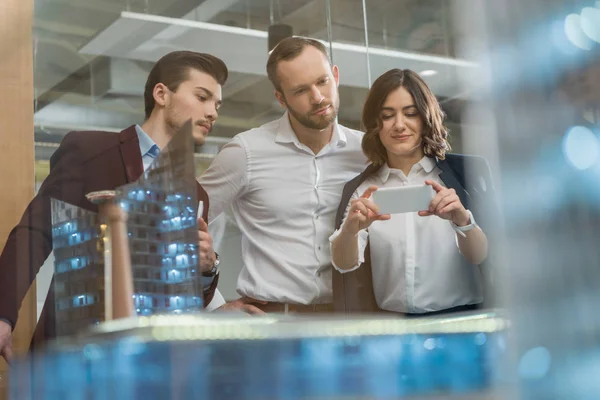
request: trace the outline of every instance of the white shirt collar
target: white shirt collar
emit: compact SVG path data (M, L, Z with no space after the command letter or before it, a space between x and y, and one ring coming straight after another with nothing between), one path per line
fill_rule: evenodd
M136 124L135 126L136 132L138 136L140 149L142 157L146 155L151 148L156 144L152 139L141 127L141 126Z
M435 159L431 157L425 156L419 161L420 165L426 173L431 173L436 166L437 165Z
M413 168L417 166L423 169L428 175L436 167L436 163L434 159L425 155ZM383 183L387 182L387 181L392 170L385 162L379 170L379 177Z
M298 146L300 144L297 136L293 130L289 118L289 113L286 111L283 116L279 120L279 129L277 130L277 134L275 138L275 143L294 143ZM333 133L330 142L331 146L345 146L347 142L347 139L346 135L340 127L337 120L333 124Z

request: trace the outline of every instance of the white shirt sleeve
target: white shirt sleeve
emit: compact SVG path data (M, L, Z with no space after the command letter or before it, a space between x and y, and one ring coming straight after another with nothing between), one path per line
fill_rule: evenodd
M209 198L209 221L216 219L235 199L242 195L248 184L248 176L247 167L248 163L247 154L244 144L238 137L234 137L230 142L223 146L207 170L197 179L207 193Z
M338 267L332 259L332 264L336 270L342 273L345 273L353 271L359 268L362 263L364 263L365 257L365 251L368 240L368 233L367 229L363 229L358 232L358 259L356 265L349 269L342 269ZM342 223L339 229L332 234L329 239L330 244L330 248L332 247L332 243L339 235L348 215L349 210L351 206L352 201L360 196L358 190L353 193L347 206ZM333 249L331 249L332 254L333 254Z
M226 303L223 296L222 295L218 289L215 289L215 292L212 299L210 303L206 305L205 310L209 312L215 311L216 310L220 307Z

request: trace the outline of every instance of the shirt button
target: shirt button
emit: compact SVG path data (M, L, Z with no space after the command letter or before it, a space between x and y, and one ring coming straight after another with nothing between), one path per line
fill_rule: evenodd
M318 250L321 250L321 246L318 246Z
M318 220L319 219L319 215L315 215L315 219Z
M321 272L317 272L317 276L320 277L321 277Z

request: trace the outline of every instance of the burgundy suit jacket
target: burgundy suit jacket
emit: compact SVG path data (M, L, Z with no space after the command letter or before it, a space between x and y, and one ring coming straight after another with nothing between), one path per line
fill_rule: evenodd
M39 270L52 250L51 211L51 197L94 212L98 211L97 206L89 202L84 195L90 192L104 190L113 190L118 187L137 180L143 172L143 165L135 125L118 133L98 131L71 132L66 135L50 161L50 172L37 194L26 209L20 222L10 233L0 259L0 318L8 319L15 327L21 302ZM55 336L54 322L54 298L52 283L32 342L32 347L39 342ZM198 199L204 202L203 218L207 221L209 201L208 195L198 183L197 189ZM204 291L204 301L206 305L212 300L218 279L214 279L212 286Z

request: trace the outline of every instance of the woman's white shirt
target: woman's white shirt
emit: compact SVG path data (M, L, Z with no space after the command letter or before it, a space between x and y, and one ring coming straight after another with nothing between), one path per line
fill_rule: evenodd
M407 313L421 313L442 310L458 306L481 303L483 299L483 278L478 266L468 264L459 252L454 229L449 222L436 216L422 217L414 213L393 214L389 221L374 221L370 227L358 233L358 264L349 270L343 270L333 264L336 269L343 273L358 269L363 262L366 246L370 243L370 253L374 290L377 303L384 310ZM369 186L375 185L381 188L416 185L422 185L427 180L433 180L445 186L439 177L440 171L433 158L425 157L414 165L407 176L400 170L390 168L386 165L363 182L353 194L351 200L358 198ZM340 234L338 229L330 238L330 243ZM350 206L347 206L344 222Z

